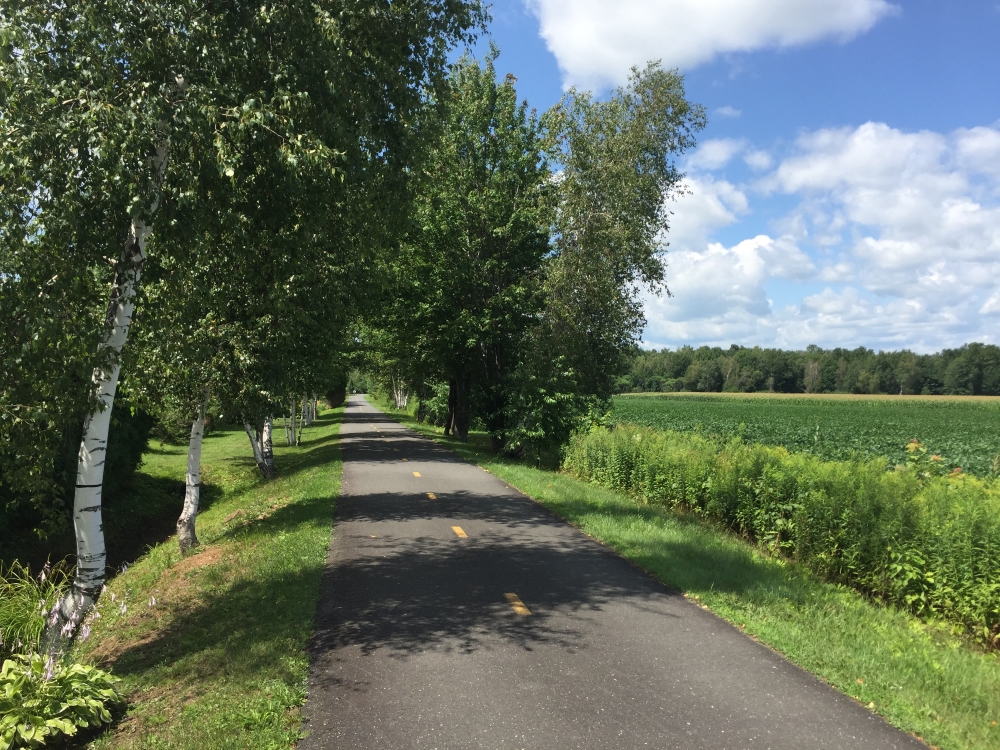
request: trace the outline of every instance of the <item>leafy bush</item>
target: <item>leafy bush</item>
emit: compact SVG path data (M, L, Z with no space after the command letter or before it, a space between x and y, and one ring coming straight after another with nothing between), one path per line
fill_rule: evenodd
M115 688L118 679L97 668L80 664L57 663L35 653L5 660L0 671L0 750L37 747L60 735L72 736L81 728L99 726L112 720L108 707L122 702Z
M599 429L577 435L568 446L563 466L578 476L651 502L688 510L720 522L774 552L800 561L826 580L847 584L920 615L939 616L958 622L985 643L1000 645L1000 483L955 472L941 476L916 444L911 444L909 464L889 471L885 460L824 461L808 454L791 454L784 448L640 427L620 426L613 430Z
M44 460L16 456L16 447L0 444L0 560L31 560L40 563L55 549L59 555L75 552L70 511L72 505L83 418L74 423L54 426L46 439L52 442ZM144 411L134 411L119 398L113 408L105 461L103 496L105 504L128 498L131 482L146 450L154 420ZM30 450L38 449L41 436L24 437Z
M62 562L51 568L47 565L37 577L32 576L28 568L15 561L5 570L0 565L0 661L17 653L37 651L45 625L46 615L67 585L69 567Z
M441 381L430 385L430 389L433 395L426 399L421 401L418 414L422 414L424 421L439 427L444 425L449 415L449 381Z

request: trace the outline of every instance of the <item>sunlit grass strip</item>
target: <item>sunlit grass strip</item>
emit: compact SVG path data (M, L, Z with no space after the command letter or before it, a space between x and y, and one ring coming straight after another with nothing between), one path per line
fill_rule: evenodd
M944 625L929 624L896 609L875 605L846 587L822 583L798 565L769 556L704 520L647 504L568 476L497 459L489 453L487 435L472 434L468 445L442 437L441 430L417 423L410 416L393 413L398 419L485 468L663 581L889 720L892 724L941 748L1000 749L1000 659L971 647Z
M100 603L101 617L93 622L91 639L80 647L78 656L108 667L120 678L130 703L126 718L96 742L96 748L131 748L167 746L174 748L290 748L298 741L300 725L298 710L304 699L307 670L306 645L312 631L321 576L330 537L342 469L337 441L341 410L325 412L304 434L301 447L275 447L279 478L265 485L258 477L242 431L215 433L205 440L203 459L204 510L198 517L198 535L204 545L198 553L181 560L175 538L155 547L110 584ZM184 476L185 449L162 445L147 455L144 471L157 476Z

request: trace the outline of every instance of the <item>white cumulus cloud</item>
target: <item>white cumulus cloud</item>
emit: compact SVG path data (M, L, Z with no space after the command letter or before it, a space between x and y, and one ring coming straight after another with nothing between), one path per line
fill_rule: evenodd
M811 342L827 346L865 346L934 350L975 340L997 343L996 319L1000 309L1000 125L957 130L950 133L905 132L878 122L851 128L827 129L804 134L777 158L743 140L708 140L685 162L691 192L674 204L674 229L670 233L668 282L675 298L648 300L646 342L658 345L685 343L737 343L803 347ZM725 169L740 157L763 174L746 184L728 182ZM724 232L728 240L720 243L716 236ZM766 226L755 217L767 214Z
M539 20L541 34L561 68L565 84L598 88L623 82L632 66L645 64L648 60L661 59L666 67L690 68L709 61L719 54L794 46L828 38L846 40L866 31L897 8L885 0L525 0Z
M1000 272L1000 202L996 197L1000 182L1000 170L990 179L991 155L1000 156L1000 131L986 128L943 134L930 132L906 133L879 123L868 123L854 129L824 130L802 136L796 145L797 153L784 160L761 184L766 189L803 197L798 212L803 224L816 236L849 230L851 238L840 262L857 266L857 279L870 291L902 299L922 299L931 310L957 304L972 295L982 297L985 287L992 288Z

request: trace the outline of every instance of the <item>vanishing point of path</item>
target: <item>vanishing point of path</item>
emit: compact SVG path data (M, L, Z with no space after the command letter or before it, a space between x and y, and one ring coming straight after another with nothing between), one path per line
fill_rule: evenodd
M402 426L357 396L349 399L342 428L343 482L330 554L322 588L312 656L304 750L445 749L531 750L663 748L704 749L922 748L926 747L648 576L490 474Z

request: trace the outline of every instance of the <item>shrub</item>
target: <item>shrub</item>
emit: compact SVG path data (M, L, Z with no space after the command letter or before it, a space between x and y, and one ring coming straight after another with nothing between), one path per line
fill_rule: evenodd
M45 625L46 616L67 585L69 568L65 563L60 563L51 569L47 564L38 577L32 576L28 568L15 561L5 570L0 565L0 661L17 653L37 651Z
M81 728L97 727L112 720L108 708L122 701L114 686L118 680L100 669L80 664L59 663L33 653L5 660L0 671L0 750L12 748L33 748L45 744L47 740L63 735L72 736Z
M914 460L890 471L885 460L825 461L807 454L790 454L784 448L745 443L742 439L717 440L698 435L625 425L609 430L601 428L574 436L567 449L563 467L580 477L651 502L698 513L723 524L774 553L800 561L825 580L846 584L920 615L944 617L961 624L983 642L1000 646L1000 482L957 473L943 474L921 454L919 443L909 449Z

